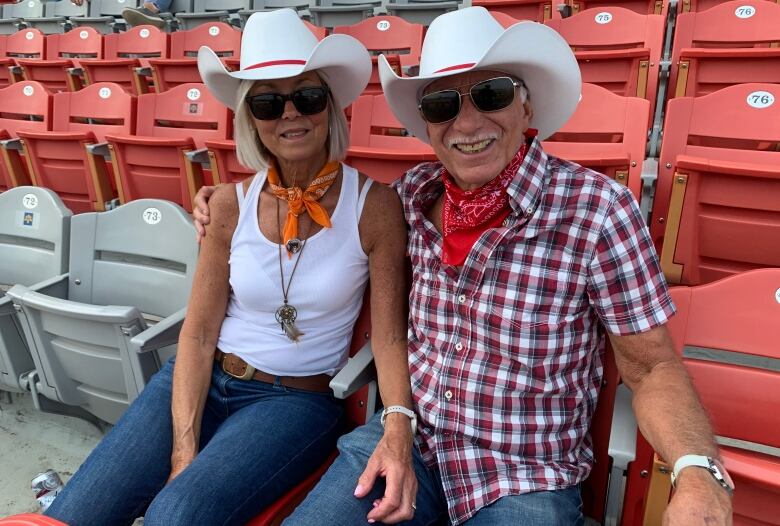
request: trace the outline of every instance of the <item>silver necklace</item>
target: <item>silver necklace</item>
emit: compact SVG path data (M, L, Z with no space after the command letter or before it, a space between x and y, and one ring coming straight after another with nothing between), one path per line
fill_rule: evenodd
M291 253L298 254L286 287L284 281L284 275L282 261L282 247L281 243L277 244L281 286L283 297L283 304L276 309L275 316L276 320L280 325L285 335L292 341L297 343L301 337L305 334L298 329L295 324L297 317L297 309L289 303L288 296L291 284L304 250L308 236L302 241L295 239L290 240L287 244L288 246L294 241L299 244L298 250L290 250ZM279 201L277 197L276 201L277 213L277 223L280 230L279 234L282 239Z

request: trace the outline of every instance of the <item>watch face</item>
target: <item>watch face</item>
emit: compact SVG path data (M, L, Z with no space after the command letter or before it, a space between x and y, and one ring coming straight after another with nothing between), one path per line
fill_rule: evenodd
M734 483L724 465L719 461L710 457L710 462L713 467L718 471L723 479L730 488L734 489Z

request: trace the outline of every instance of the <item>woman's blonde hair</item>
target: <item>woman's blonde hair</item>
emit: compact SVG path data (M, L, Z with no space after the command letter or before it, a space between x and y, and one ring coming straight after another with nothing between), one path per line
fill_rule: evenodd
M248 168L259 172L268 168L270 153L259 138L254 119L245 100L257 80L242 80L239 86L235 107L237 108L234 125L237 156L240 163ZM342 161L346 156L349 140L349 130L343 108L339 107L329 91L328 96L328 124L329 128L328 145L329 161ZM316 73L327 87L327 80L321 72Z

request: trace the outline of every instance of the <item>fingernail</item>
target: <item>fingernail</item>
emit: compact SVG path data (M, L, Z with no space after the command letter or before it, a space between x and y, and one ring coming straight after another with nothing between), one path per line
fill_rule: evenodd
M371 524L375 523L375 520L374 519L368 519L368 523L373 523Z
M379 503L378 501L374 501L372 504L372 505L375 509L378 505L379 507Z
M356 496L363 491L363 489L362 485L358 485L355 489L354 494Z

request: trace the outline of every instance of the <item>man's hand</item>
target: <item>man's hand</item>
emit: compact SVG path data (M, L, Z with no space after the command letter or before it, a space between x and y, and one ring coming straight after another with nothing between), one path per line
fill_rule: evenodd
M360 477L354 495L360 499L369 494L378 476L385 477L386 486L384 496L373 503L374 507L367 516L369 523L380 521L390 524L413 518L417 486L417 481L412 464L412 437L407 418L401 414L388 415L385 434L376 447L367 464L366 468ZM391 426L391 416L395 420Z
M673 497L664 513L663 526L732 526L732 505L731 498L728 494L705 469L694 467L688 467L680 472Z
M193 214L196 231L196 239L199 244L201 240L206 234L205 225L208 225L210 221L209 212L209 208L207 202L216 189L216 186L203 186L198 191L194 199Z
M85 0L71 0L71 3L77 6L79 6L83 5L83 1Z

